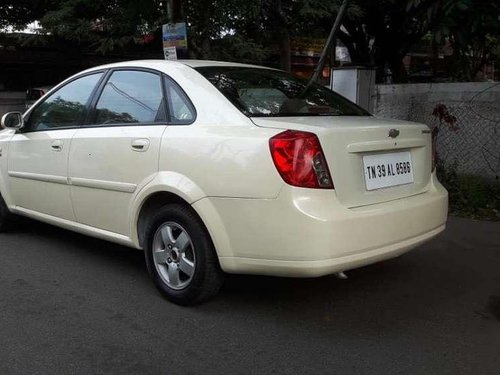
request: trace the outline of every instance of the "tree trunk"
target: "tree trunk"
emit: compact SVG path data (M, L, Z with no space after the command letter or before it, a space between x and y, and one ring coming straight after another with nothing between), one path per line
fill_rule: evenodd
M291 54L290 31L287 17L286 17L282 7L282 0L264 0L263 4L265 11L269 13L271 22L271 28L276 39L277 39L280 56L280 68L286 71L291 71Z
M280 65L283 70L290 72L291 70L291 49L290 36L289 32L287 28L283 27L283 28L280 32L279 44L280 52Z

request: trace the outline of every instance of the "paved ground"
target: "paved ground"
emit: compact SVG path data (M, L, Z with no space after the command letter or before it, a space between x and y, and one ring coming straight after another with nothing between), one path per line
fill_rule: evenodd
M304 280L240 276L229 278L219 297L204 305L194 308L184 308L172 305L161 298L147 277L141 253L136 251L29 221L15 232L0 235L0 374L275 374L500 374L500 223L477 222L453 217L446 232L434 241L400 258L350 272L348 280L342 281L332 277Z

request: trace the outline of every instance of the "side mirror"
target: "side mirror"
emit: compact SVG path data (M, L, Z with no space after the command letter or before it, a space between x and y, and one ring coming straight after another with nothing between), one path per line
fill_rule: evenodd
M22 127L24 125L23 116L21 112L10 112L5 114L4 114L1 119L1 124L2 128L11 128L18 129Z

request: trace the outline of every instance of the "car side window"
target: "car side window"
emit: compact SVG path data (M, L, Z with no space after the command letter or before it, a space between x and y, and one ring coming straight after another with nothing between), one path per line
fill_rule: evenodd
M104 73L100 72L75 79L62 87L48 97L31 112L24 128L25 131L35 131L53 129L76 126L81 124L82 118L88 101L95 87Z
M175 124L191 124L195 120L196 114L193 106L191 102L187 96L177 83L168 77L164 77L165 85L167 93L169 113L170 117L170 123Z
M144 123L159 122L165 121L165 114L163 96L161 85L161 80L158 74L142 71L131 71L120 70L112 73L104 88L96 105L96 112L94 124Z

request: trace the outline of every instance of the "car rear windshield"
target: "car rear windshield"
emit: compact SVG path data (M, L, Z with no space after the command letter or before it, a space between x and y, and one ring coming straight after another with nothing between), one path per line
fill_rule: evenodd
M285 72L271 69L239 67L218 67L201 67L196 69L218 89L239 109L246 115L252 117L278 117L301 116L369 116L368 112L341 96L318 84L308 85L307 81Z

